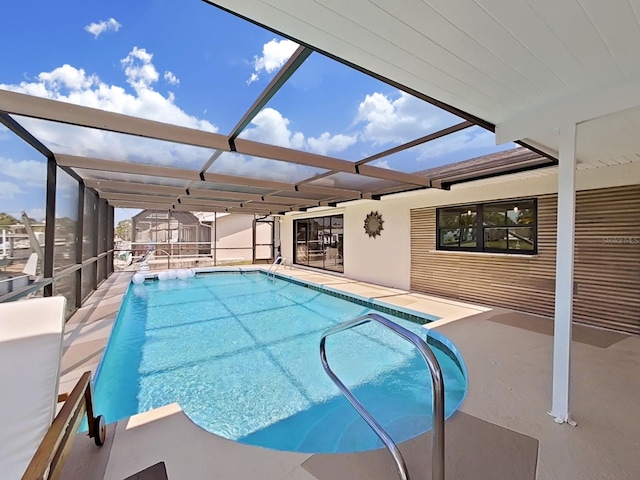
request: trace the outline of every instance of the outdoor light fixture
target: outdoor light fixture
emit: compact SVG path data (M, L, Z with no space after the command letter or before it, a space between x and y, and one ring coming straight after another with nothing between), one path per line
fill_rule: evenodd
M470 215L472 214L472 211L470 210L468 210L467 215L471 216Z
M518 208L517 206L514 206L513 211L517 213L519 209Z

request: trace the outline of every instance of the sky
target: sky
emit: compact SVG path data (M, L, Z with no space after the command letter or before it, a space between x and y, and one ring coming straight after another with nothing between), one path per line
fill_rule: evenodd
M200 0L89 0L79 8L76 1L62 0L55 2L37 0L7 3L0 18L0 88L45 97L227 135L297 47L295 43L220 10ZM456 117L314 52L242 133L244 138L355 161L462 121ZM15 118L55 153L66 153L142 163L159 164L199 170L212 152L204 149L28 119ZM0 210L18 216L22 210L38 220L43 219L46 170L44 157L0 125ZM475 127L371 164L410 173L512 147L508 145L496 147L493 134ZM290 181L299 181L323 170L226 153L208 171ZM62 181L57 216L75 216L73 182ZM341 176L325 178L322 184L340 186ZM117 211L117 221L132 214L128 211Z

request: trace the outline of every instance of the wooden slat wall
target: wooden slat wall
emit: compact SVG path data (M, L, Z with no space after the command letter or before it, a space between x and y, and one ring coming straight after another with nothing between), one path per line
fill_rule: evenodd
M557 195L538 196L538 255L534 257L436 251L436 207L428 207L411 210L411 288L416 291L550 316L554 310ZM640 334L640 185L578 192L576 214L574 321Z

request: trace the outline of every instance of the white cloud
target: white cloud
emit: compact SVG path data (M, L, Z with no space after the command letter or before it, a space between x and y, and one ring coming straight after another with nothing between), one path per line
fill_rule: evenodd
M43 72L38 75L39 82L38 87L44 86L48 91L58 92L62 89L77 91L91 88L98 82L98 78L94 75L88 76L83 69L77 69L65 63L63 66L57 68L50 72Z
M346 135L342 134L332 135L328 132L323 132L318 138L310 137L307 141L310 150L321 155L328 155L340 152L345 150L356 143L358 139L357 135Z
M371 163L372 166L375 166L381 168L387 169L391 169L391 167L386 159L381 159Z
M121 64L124 69L127 81L137 92L151 89L153 84L158 81L159 75L155 67L152 62L153 54L147 52L144 48L140 49L135 45L132 51L123 59L121 60Z
M298 47L298 43L285 39L281 40L274 39L263 45L262 56L254 56L254 72L247 82L248 85L258 80L261 73L265 73L269 74L277 70L288 60Z
M17 195L25 193L19 188L19 186L13 183L0 181L0 200L9 200L13 199Z
M174 73L170 71L165 71L164 74L164 80L168 82L169 84L174 85L178 85L181 81L176 77Z
M132 94L120 86L103 83L97 75L89 75L83 70L66 64L51 71L41 73L33 82L24 81L19 84L0 84L0 88L124 114L217 133L217 127L208 121L188 114L175 104L175 97L170 92L166 97L154 89L154 84L159 80L159 75L152 61L154 56L142 48L134 47L121 62L127 81L133 88ZM80 155L171 165L179 164L183 167L201 167L210 155L209 150L183 145L179 145L89 129L28 119L21 120L25 127L38 138L55 151Z
M265 108L256 115L251 123L251 127L244 130L240 137L260 142L290 148L309 151L323 155L331 154L343 151L357 142L357 135L350 136L342 134L332 135L328 132L323 133L317 138L311 137L306 139L302 132L294 132L289 128L290 120L286 118L277 110L270 108Z
M22 160L18 161L0 156L0 171L3 176L15 179L27 186L42 187L46 184L46 163L33 160Z
M304 134L300 132L294 132L289 129L289 119L283 117L281 113L272 108L265 108L258 113L253 119L251 123L254 127L243 130L241 137L259 142L297 149L303 149L305 143Z
M98 36L107 31L113 31L117 32L121 28L121 24L117 22L114 18L109 18L108 20L90 24L84 27L86 31L94 35L94 38L98 38Z
M399 97L394 99L378 92L366 96L364 101L360 103L356 123L365 122L360 139L378 145L393 143L400 144L414 139L458 122L458 118L404 92L399 92Z

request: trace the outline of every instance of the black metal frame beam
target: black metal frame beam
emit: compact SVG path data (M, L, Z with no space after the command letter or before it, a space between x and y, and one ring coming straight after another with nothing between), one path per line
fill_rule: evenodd
M83 256L84 207L85 186L82 182L78 182L78 199L77 212L78 218L76 224L76 234L75 238L76 242L76 264L82 264ZM76 295L76 307L80 308L82 303L82 268L79 268L76 272L76 283L75 287Z
M288 80L299 67L300 67L313 51L308 48L300 46L292 55L287 62L283 65L275 76L234 128L229 136L229 143L232 151L235 151L235 140L251 121Z
M43 276L46 278L53 278L54 266L55 221L56 203L57 175L57 165L53 156L47 157L47 174L45 218L45 246L43 266ZM44 287L44 297L53 296L53 284L49 284Z

